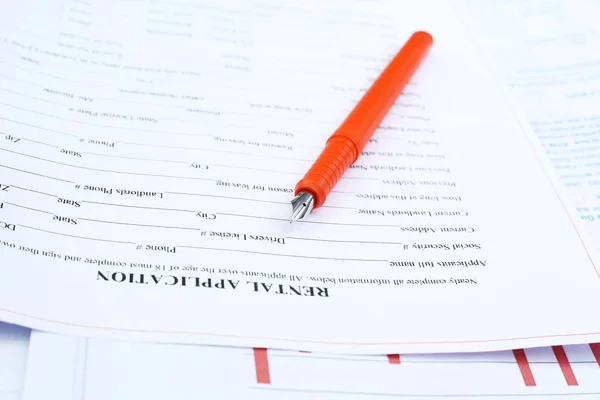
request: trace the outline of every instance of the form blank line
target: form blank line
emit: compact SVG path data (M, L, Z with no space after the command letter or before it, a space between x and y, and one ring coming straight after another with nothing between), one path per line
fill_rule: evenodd
M30 72L30 73L42 75L57 79L62 80L69 82L85 85L91 85L99 87L109 87L106 85L104 85L93 82L85 82L74 80L68 78L62 77L55 75L26 68L3 61L0 61L0 63L19 70Z
M268 158L284 160L289 160L308 163L313 161L310 159L301 159L289 157L277 156L258 154L247 152L242 152L226 150L212 149L193 147L189 147L177 146L143 143L133 142L115 141L115 143L134 146L141 146L163 148L181 149L182 150L195 151L218 152L222 153L242 155L247 156L263 158Z
M161 211L165 211L188 212L196 212L196 210L177 209L167 208L154 207L144 206L128 205L124 204L106 203L104 202L88 201L85 200L81 202L84 203L102 205L119 207L134 208L145 209Z
M54 213L46 211L34 208L21 205L9 202L3 202L6 204L16 207L30 210L34 211L51 215Z
M190 227L169 226L163 225L158 225L142 224L126 222L113 221L92 219L86 218L79 218L80 221L96 222L97 223L111 224L129 226L133 226L151 228L169 229L186 230L197 231L201 232L205 229Z
M147 158L133 157L107 154L91 152L82 152L82 154L90 155L94 156L116 158L134 160L142 161L161 162L169 163L186 164L191 164L187 161L176 160L156 159Z
M36 193L52 197L59 197L56 195L44 192L26 188L14 185L10 185L10 186L20 190L22 190Z
M309 256L289 254L262 252L246 250L226 248L217 248L197 246L183 246L176 246L182 248L205 250L223 251L230 252L235 252L251 254L266 255L292 258L313 259L327 260L346 261L373 262L386 262L389 260L373 259L359 259L347 258L337 257L339 258L329 257Z
M24 97L31 99L56 105L64 107L69 107L69 105L62 103L56 102L51 100L36 98L38 97L31 96L27 94L14 91L4 88L0 88L0 90L5 91L9 93Z
M20 135L14 135L20 138L21 140L39 144L47 146L56 148L60 148L60 146L52 145L54 144L49 144L44 142L38 141L24 137ZM6 132L0 132L0 135L10 135Z
M376 227L389 227L398 228L398 225L392 225L370 224L348 223L325 222L323 221L304 221L302 220L295 223L304 223L319 224L330 225L353 226ZM291 220L288 218L282 218L268 217L248 215L244 214L224 213L218 213L218 215L234 216L235 217L247 218L264 219L269 220L284 221L288 222Z
M26 225L18 224L18 226L23 228L30 229L51 234L81 239L97 241L114 243L127 244L135 244L134 242L130 242L113 240L104 239L88 237L73 235L57 232L42 229L28 226Z
M50 129L34 125L19 121L17 121L2 117L0 117L0 119L10 122L33 128L42 130L59 134L72 137L79 137L76 135L60 131Z
M280 171L269 169L252 168L245 166L237 166L218 164L209 164L216 167L240 169L256 171L271 173L285 174L289 175L302 176L304 173L300 173L288 171ZM349 179L358 180L362 180L381 181L381 178L357 177L343 176L340 180Z
M248 198L237 197L229 196L215 195L205 194L186 192L163 192L166 194L182 195L195 196L204 197L221 198L246 201L259 202L274 204L285 204L287 205L291 203L287 202L284 202L264 200Z
M311 221L304 220L299 222L301 223L316 224L327 224L331 225L350 226L355 226L376 227L382 227L395 228L399 228L400 226L399 225L375 224L362 224L354 223L356 224L348 223L327 222L315 221Z
M31 82L17 78L1 74L0 73L0 77L17 82L19 82L28 85L44 88L44 85L42 85Z
M109 173L130 175L145 176L164 178L186 179L193 180L213 181L216 180L211 178L191 177L175 176L171 175L151 174L145 173L124 171L108 170L89 167L80 166L61 162L47 159L27 154L21 153L6 149L0 148L0 151L4 151L18 155L35 159L68 167L73 168Z
M252 218L256 219L269 220L280 221L289 222L290 220L291 219L278 218L274 217L256 216L243 214L223 213L216 213L219 215L230 216L242 218Z
M325 239L313 238L306 238L300 237L288 236L287 239L304 240L308 241L331 242L355 243L366 244L383 244L396 245L400 245L403 243L399 242L382 242L364 241L342 240Z
M23 170L16 168L0 164L0 167L3 167L9 169L14 170L25 173L42 177L50 179L64 182L73 184L75 182L53 177L46 175L41 174Z
M196 196L203 197L220 198L245 201L266 203L271 204L280 204L290 206L292 201L278 201L257 199L240 197L230 196L216 195L199 193L187 192L163 192L166 194L181 195ZM342 209L357 210L353 207L335 206L329 206L323 205L324 208ZM287 221L289 220L281 219Z
M59 146L43 142L27 138L21 137L22 140L38 144L47 146L49 147L58 148L60 149L61 147Z

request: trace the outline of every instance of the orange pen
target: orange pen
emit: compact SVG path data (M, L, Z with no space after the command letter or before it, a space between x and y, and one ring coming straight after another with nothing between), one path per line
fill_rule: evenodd
M431 35L425 32L415 32L395 56L339 127L327 141L324 149L305 175L297 184L295 188L295 196L292 202L293 213L292 222L303 218L314 209L323 205L327 197L347 169L355 162L365 146L430 49L433 43L433 39Z

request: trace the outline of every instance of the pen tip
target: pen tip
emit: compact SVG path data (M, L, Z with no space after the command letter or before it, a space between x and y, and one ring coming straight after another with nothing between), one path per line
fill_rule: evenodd
M292 223L303 218L311 212L314 206L314 198L312 194L305 192L301 192L291 201L292 207L292 217L290 223Z

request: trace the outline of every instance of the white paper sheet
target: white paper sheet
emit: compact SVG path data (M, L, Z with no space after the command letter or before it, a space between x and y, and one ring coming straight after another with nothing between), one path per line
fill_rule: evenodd
M499 77L504 80L515 100L516 106L528 121L549 163L556 172L565 201L570 203L575 212L574 216L594 258L600 257L600 112L600 57L596 49L600 48L600 35L597 28L600 15L600 3L588 0L545 0L521 1L514 0L498 2L461 1L461 12L468 20L482 52L488 56L489 63Z
M600 276L520 123L508 105L445 2L320 2L198 2L173 4L107 1L103 3L29 0L7 3L0 17L0 175L0 254L0 319L39 329L109 338L362 353L475 351L560 343L584 343L600 339L600 321L583 312L600 300ZM363 154L329 199L306 223L289 225L291 190L360 95L414 30L430 30L435 38L434 48Z
M22 327L6 324L0 322L0 400L21 400L25 381L30 330Z
M184 400L201 398L236 399L335 399L357 398L376 399L384 397L399 398L556 398L560 399L577 398L593 399L600 397L600 345L596 345L597 356L586 345L531 349L491 353L427 355L351 356L258 349L228 348L192 345L174 345L120 342L95 339L69 338L47 333L34 332L24 400L43 400L49 398L65 400L86 400L143 398L149 400L171 398Z

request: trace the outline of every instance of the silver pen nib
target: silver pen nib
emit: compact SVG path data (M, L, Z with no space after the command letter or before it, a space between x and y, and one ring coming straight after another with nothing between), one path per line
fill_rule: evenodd
M312 211L314 204L314 197L310 193L304 192L300 192L292 201L292 207L293 211L291 223L292 222L303 218L307 215Z

